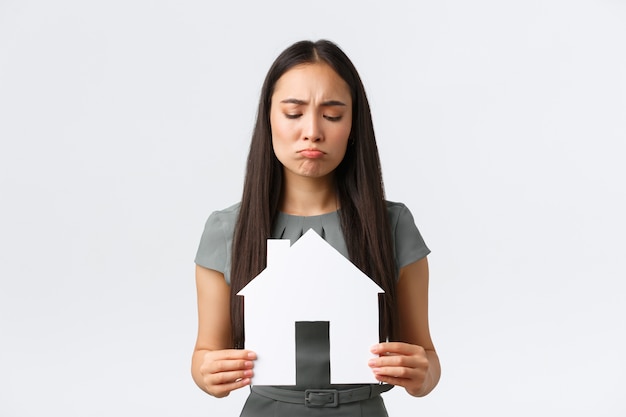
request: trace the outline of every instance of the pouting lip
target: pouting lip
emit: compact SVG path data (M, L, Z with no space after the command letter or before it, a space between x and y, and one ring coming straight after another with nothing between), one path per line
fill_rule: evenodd
M323 158L325 156L325 152L315 148L309 148L298 151L298 155L306 159L314 160Z
M327 153L317 148L304 148L306 149L301 149L297 151L297 153L308 152L320 152L324 154Z

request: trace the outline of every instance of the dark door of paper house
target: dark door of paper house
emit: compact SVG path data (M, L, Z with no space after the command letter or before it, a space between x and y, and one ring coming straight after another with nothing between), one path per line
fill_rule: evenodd
M303 388L323 388L330 385L330 354L329 325L329 321L317 321L313 322L295 322L296 350L296 385Z

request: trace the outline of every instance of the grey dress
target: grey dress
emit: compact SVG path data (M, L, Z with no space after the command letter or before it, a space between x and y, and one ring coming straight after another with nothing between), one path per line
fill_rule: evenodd
M381 395L374 395L370 398L329 408L313 408L300 404L279 401L263 394L263 386L256 392L254 386L241 413L241 417L283 417L313 416L354 417L362 416L375 417L386 417L387 413ZM195 264L224 273L226 282L230 283L231 249L234 229L239 209L239 203L226 209L214 212L208 217L195 260ZM311 228L348 259L348 253L341 229L338 211L321 215L304 217L278 213L272 232L272 239L290 239L292 244ZM387 202L387 209L390 223L397 270L427 256L430 252L414 223L413 216L403 203ZM346 389L367 387L367 385L353 385L349 386L312 386L308 388L333 388L342 390ZM302 387L280 387L289 390L302 390ZM305 355L314 355L314 352L304 352Z

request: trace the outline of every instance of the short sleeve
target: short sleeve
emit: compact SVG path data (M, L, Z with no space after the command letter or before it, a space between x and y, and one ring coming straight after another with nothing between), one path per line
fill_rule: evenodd
M407 207L401 203L388 202L388 207L390 218L390 224L394 241L397 270L425 257L430 253L430 249L426 245L415 223L413 216Z
M237 212L235 206L225 210L213 212L206 221L205 225L195 259L195 263L200 266L223 273L226 279L227 283L230 283L231 255L231 250L234 228Z

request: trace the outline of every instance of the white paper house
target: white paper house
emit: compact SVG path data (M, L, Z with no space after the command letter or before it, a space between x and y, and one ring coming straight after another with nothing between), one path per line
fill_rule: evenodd
M384 292L381 288L313 230L309 230L291 246L289 240L268 240L267 268L237 294L244 296L244 311L246 348L257 353L252 383L256 385L296 385L296 322L328 322L330 353L330 380L331 384L377 383L367 363L372 356L369 348L378 342L379 332L378 294Z

